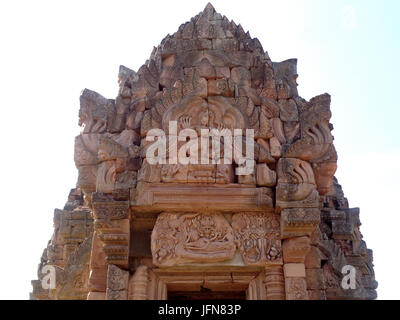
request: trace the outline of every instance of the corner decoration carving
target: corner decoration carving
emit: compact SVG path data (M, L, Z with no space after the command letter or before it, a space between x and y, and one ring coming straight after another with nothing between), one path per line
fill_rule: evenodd
M232 225L235 236L235 242L246 264L264 266L270 264L282 264L281 244L280 235L280 218L278 215L267 213L239 213L234 215Z
M174 213L162 213L159 216L154 227L151 238L151 247L153 258L153 263L158 266L170 266L193 262L203 263L229 260L233 258L235 250L233 230L223 215L219 213L186 213L182 214Z

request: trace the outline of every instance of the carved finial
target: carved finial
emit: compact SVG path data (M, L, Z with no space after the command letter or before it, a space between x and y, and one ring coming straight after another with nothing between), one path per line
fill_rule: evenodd
M210 11L214 12L216 11L213 5L209 2L206 6L204 10L202 11Z

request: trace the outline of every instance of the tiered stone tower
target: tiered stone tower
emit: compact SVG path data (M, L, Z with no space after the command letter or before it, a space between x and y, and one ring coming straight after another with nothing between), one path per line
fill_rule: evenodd
M340 186L334 176L337 166L337 156L333 143L329 94L323 94L307 101L298 96L296 58L278 63L271 61L258 40L219 13L209 4L200 14L181 26L173 36L168 35L153 51L149 60L136 72L121 65L119 75L120 90L115 100L107 99L95 92L85 89L80 98L81 106L79 116L83 131L75 140L75 162L79 173L77 188L72 190L63 210L56 210L54 216L54 233L42 257L38 273L39 280L33 281L32 299L217 299L221 298L256 299L376 299L372 252L367 248L360 232L359 208L350 208ZM178 134L187 129L199 134L202 129L253 129L255 171L248 175L236 175L235 171L240 165L236 160L231 164L170 164L171 141L167 148L167 164L151 164L146 159L147 150L152 143L146 140L157 127L168 134L170 120L178 123ZM43 268L49 265L55 270L55 289L43 289L44 277ZM243 153L248 144L243 134ZM354 276L355 288L348 287ZM178 148L186 142L178 141Z

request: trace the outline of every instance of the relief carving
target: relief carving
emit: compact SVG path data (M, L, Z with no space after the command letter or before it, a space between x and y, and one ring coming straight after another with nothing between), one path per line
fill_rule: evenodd
M216 177L216 181L214 181L218 184L226 184L233 183L234 181L234 170L232 165L226 164L218 164L217 167Z
M187 183L188 181L188 165L174 164L163 164L161 168L161 181L167 183Z
M123 270L114 265L110 264L109 266L108 264L107 284L107 288L114 291L125 290L126 290L128 284L129 272Z
M309 160L313 162L318 162L328 151L333 141L333 138L331 134L331 129L329 122L331 116L330 107L330 97L327 93L323 95L318 96L310 100L310 102L305 105L304 108L300 114L301 134L301 138L292 144L287 151L285 156L288 157L299 158L303 160Z
M236 213L232 219L232 226L235 236L235 242L246 264L253 265L280 264L282 263L280 232L280 219L278 215L266 213Z
M299 159L291 158L281 158L278 163L277 168L278 183L276 192L277 204L279 208L313 207L318 207L318 193L316 190L316 185L313 171L311 165L307 162Z
M306 279L304 278L299 278L293 277L295 278L287 278L285 279L286 299L289 300L309 300L308 296Z
M111 193L114 189L114 187L116 179L116 168L115 161L104 161L98 166L96 180L96 191L98 192Z
M301 236L310 236L313 232L318 226L320 222L320 210L316 208L290 208L284 209L281 213L281 234L282 238L287 238Z
M311 184L315 185L315 180L313 172L311 166L308 162L297 159L291 158L283 158L279 160L278 165L277 172L279 181L277 182L285 184Z
M103 133L107 130L107 126L110 122L110 118L112 117L115 108L114 101L105 98L99 94L91 90L85 89L82 93L80 100L79 125L84 126L83 133Z
M185 166L186 168L189 167L187 170L188 170L188 174L187 181L189 183L215 183L216 172L217 166L212 164L206 164L202 165L200 164L196 164L198 165L193 165Z
M234 254L235 248L232 229L227 221L222 214L214 213L187 213L183 214L173 213L162 213L158 217L151 236L151 247L154 264L158 266L170 266L184 263L195 262L211 262L228 260L232 258Z

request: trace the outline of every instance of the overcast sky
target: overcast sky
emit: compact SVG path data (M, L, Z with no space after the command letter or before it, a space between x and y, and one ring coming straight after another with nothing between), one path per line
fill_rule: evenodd
M3 169L1 183L1 227L0 299L27 299L31 290L30 280L36 278L36 271L42 252L51 236L53 210L64 206L70 189L76 185L77 172L73 160L74 137L81 131L78 125L79 95L84 88L89 88L109 98L116 98L118 69L121 64L136 70L146 61L152 50L168 33L173 34L180 25L202 11L208 1L40 1L5 1L0 1L0 89L2 150L0 164ZM307 99L326 92L331 93L335 144L339 156L337 176L352 207L361 207L362 232L369 247L374 250L376 277L379 283L378 294L380 299L400 299L398 273L399 259L399 209L400 153L398 80L400 73L400 23L399 18L400 0L361 0L233 1L213 0L216 10L249 30L252 37L257 37L274 62L298 57L299 94Z

